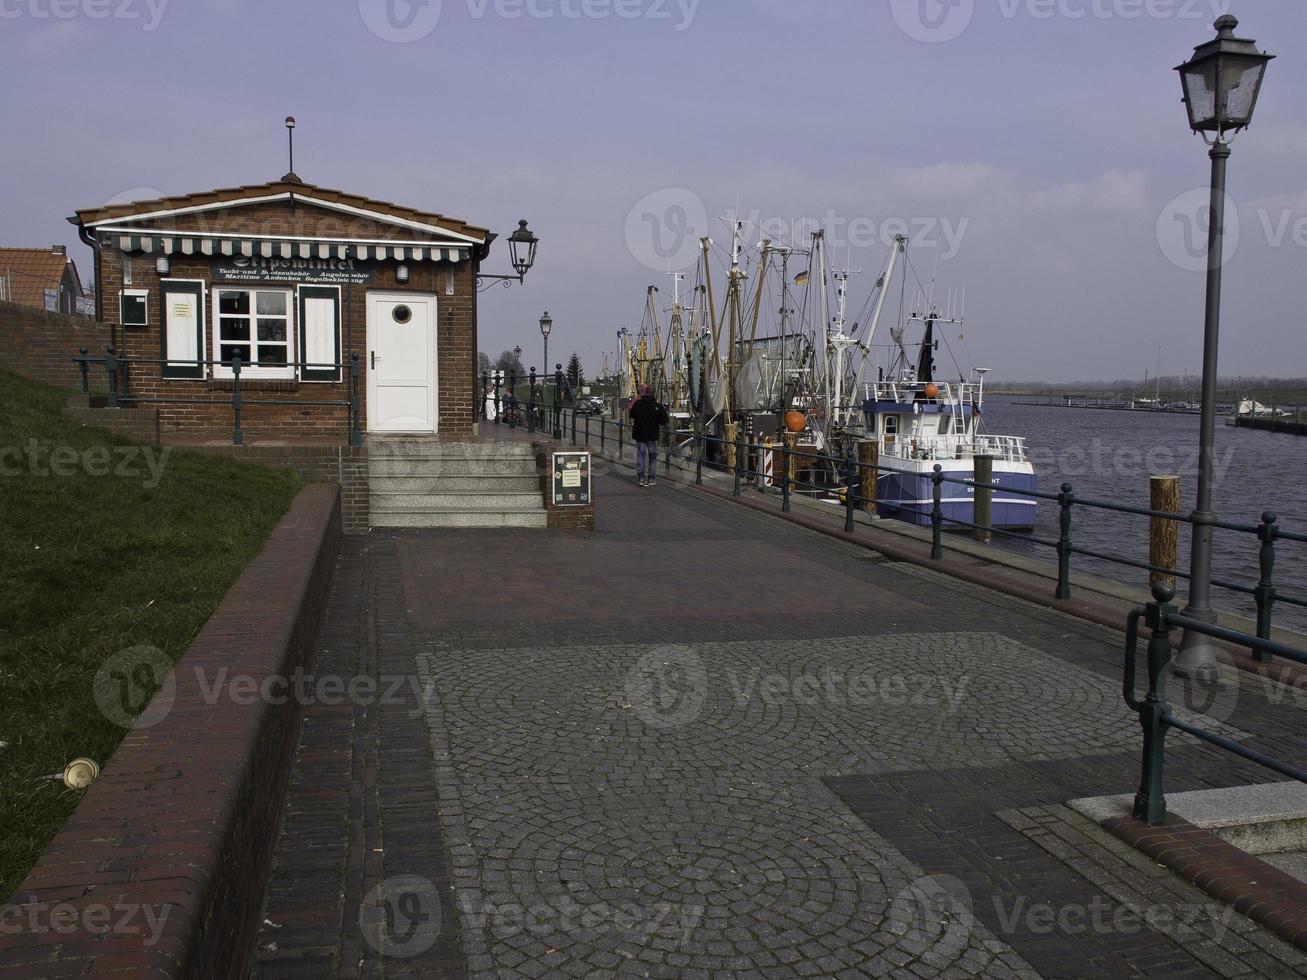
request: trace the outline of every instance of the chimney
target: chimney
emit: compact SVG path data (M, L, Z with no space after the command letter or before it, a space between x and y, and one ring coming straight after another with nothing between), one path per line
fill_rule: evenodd
M51 248L52 253L55 254L66 256L66 247L63 245L52 245Z

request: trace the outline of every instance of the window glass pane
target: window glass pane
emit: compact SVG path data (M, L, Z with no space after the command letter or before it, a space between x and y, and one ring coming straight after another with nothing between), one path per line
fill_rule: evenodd
M250 337L250 323L249 319L223 318L220 321L221 339L225 341L248 341Z
M256 294L257 300L257 313L261 315L276 315L285 316L287 312L287 294L278 292L260 292Z
M259 341L279 341L283 343L286 339L286 321L282 319L275 319L259 318L257 325L257 336Z
M258 358L260 366L285 366L287 362L285 345L259 345L258 350Z
M250 349L248 345L238 344L223 344L221 347L220 360L226 363L230 362L234 356L238 355L242 358L243 364L248 364L250 356Z
M238 290L222 290L219 296L219 314L248 314L250 310L250 297L248 291Z

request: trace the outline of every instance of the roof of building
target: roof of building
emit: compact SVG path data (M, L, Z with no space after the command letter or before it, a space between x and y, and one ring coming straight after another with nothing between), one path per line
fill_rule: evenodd
M67 256L62 246L35 248L0 246L0 278L4 278L11 293L7 297L10 301L38 308L44 308L44 289L59 289L66 272L70 273L78 296L84 293L75 264Z
M274 182L213 190L184 195L78 210L72 221L90 226L116 221L138 220L147 215L168 214L226 204L237 204L293 195L298 198L351 209L355 209L406 222L432 226L473 240L478 243L486 243L493 238L487 229L471 225L459 219L359 196L290 179L284 178Z

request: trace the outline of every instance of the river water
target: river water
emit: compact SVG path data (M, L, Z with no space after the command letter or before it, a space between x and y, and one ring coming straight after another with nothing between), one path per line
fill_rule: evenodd
M1025 436L1043 491L1056 493L1063 481L1071 483L1077 497L1148 507L1150 475L1179 474L1184 514L1195 506L1199 417L1187 415L1022 405L1019 398L987 397L984 422L989 433ZM1222 417L1216 431L1216 478L1213 491L1215 511L1222 520L1254 526L1265 509L1276 512L1282 529L1307 534L1307 437L1227 427ZM1148 517L1075 507L1072 539L1077 546L1142 561L1148 558ZM1259 543L1254 535L1219 530L1215 531L1213 578L1255 586L1259 573ZM1275 583L1279 592L1307 599L1307 545L1281 541L1277 546ZM1072 568L1124 582L1147 585L1147 572L1075 555ZM1057 503L1040 501L1036 535L1053 540L1059 535ZM1307 629L1307 609L1281 603L1275 606L1274 623L1287 627ZM1213 590L1214 606L1253 614L1252 599L1219 588ZM1030 543L999 538L997 544L1052 561L1052 550ZM1190 526L1181 524L1179 568L1188 568Z

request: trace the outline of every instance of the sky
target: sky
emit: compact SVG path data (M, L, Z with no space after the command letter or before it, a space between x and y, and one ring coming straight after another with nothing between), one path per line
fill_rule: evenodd
M297 117L295 170L307 182L461 218L501 234L483 272L509 271L505 238L523 217L540 237L538 261L522 286L486 290L481 303L481 348L492 355L520 343L526 364L542 364L539 314L552 313L551 361L577 350L592 374L620 328L638 329L650 284L670 303L669 265L692 266L699 235L729 244L728 213L744 216L754 245L765 233L802 247L815 224L825 224L834 259L850 264L852 307L864 305L897 231L908 233L913 268L942 295L966 288L966 324L949 335L960 360L1005 380L1092 380L1200 372L1204 299L1201 222L1210 167L1203 141L1189 131L1175 71L1227 11L1241 18L1239 33L1279 56L1270 66L1254 126L1236 139L1230 169L1233 244L1226 266L1221 375L1307 376L1304 304L1307 231L1307 2L1284 0L424 0L0 0L0 58L5 146L0 172L0 245L66 244L86 275L92 259L65 218L80 207L276 180L287 170L284 116Z

